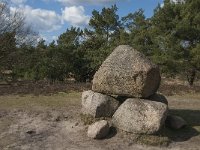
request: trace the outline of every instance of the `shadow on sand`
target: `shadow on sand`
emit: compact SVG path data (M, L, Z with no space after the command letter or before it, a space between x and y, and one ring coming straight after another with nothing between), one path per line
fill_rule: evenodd
M113 137L117 134L117 132L116 128L112 127L111 126L110 131L107 137L105 138L107 139L111 139Z
M200 133L200 110L195 110L177 109L173 109L169 111L169 114L174 115L176 115L181 117L189 124L185 128L177 130L170 129L168 128L164 128L161 134L163 134L163 136L167 136L170 140L177 142L179 142L186 141L193 137L198 136Z

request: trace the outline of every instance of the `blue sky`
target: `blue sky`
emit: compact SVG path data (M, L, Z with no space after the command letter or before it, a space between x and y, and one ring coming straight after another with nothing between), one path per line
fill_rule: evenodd
M25 14L27 24L30 24L35 30L39 32L39 35L43 38L48 42L51 42L52 40L56 40L59 35L66 31L68 27L74 26L83 28L86 27L91 16L92 10L96 9L100 12L103 7L108 7L114 4L116 4L118 8L118 16L122 17L141 8L144 9L146 17L152 17L154 8L158 5L158 3L162 4L164 0L9 0L10 6L11 11L20 10Z

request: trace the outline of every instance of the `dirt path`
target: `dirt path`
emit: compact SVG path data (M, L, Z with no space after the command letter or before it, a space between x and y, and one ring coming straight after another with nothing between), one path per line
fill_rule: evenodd
M200 99L190 99L189 103L187 99L182 99L182 97L169 97L169 106L173 109L171 113L179 114L179 113L186 117L186 120L190 122L191 129L195 130L194 132L189 132L186 130L184 136L176 135L180 137L173 140L171 144L167 147L157 147L141 145L135 144L132 139L130 134L126 134L121 132L118 132L103 140L92 140L87 138L86 134L87 126L83 125L80 119L79 112L80 114L80 104L74 105L70 105L64 108L59 109L38 107L38 109L24 109L20 108L14 109L0 109L0 149L5 150L39 150L43 149L48 150L112 150L119 150L124 149L129 150L157 150L161 149L182 150L200 150L200 134L199 136L200 130L196 130L200 128ZM189 118L194 115L195 115L193 119ZM196 121L190 121L194 119Z

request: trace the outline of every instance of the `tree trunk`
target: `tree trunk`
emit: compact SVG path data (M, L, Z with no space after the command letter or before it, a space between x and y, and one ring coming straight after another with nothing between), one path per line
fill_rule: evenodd
M194 82L196 75L196 69L192 68L194 69L189 69L187 72L187 80L190 86L192 86Z

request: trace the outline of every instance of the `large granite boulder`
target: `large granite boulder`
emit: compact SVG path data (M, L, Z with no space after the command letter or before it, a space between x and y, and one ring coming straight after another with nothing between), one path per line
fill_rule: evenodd
M94 92L90 90L88 91L84 91L82 94L82 112L83 114L87 114L91 115L96 118L103 117L112 117L112 116L119 106L119 101L118 101L114 98L110 96L109 96L99 93Z
M168 106L165 104L160 102L145 100L143 99L129 98L120 106L114 114L112 120L113 126L114 126L124 131L125 131L138 134L153 134L157 132L161 128L165 121L167 114L168 110Z
M103 120L96 122L88 127L88 129L87 136L94 139L101 139L107 136L109 132L110 129L109 124L106 120Z
M115 95L131 97L139 97L146 98L155 93L159 87L160 81L161 79L159 70L158 66L154 64L147 58L142 54L131 47L127 45L121 45L116 48L111 54L103 63L97 72L95 73L93 81L92 90L98 92L110 95Z

